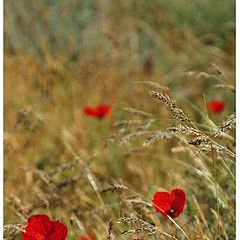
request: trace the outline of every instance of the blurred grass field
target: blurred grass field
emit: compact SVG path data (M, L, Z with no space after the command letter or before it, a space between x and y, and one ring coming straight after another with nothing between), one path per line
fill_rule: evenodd
M197 1L177 0L131 0L127 1L91 0L48 1L9 0L5 3L4 34L4 185L6 239L19 239L19 233L13 231L15 224L25 224L28 217L35 213L44 213L65 223L69 230L67 239L76 239L81 235L95 233L98 239L172 239L159 234L159 230L181 239L210 239L235 239L235 120L235 0L205 0ZM143 202L150 202L155 191L168 190L179 186L186 192L187 201L183 214L175 220L183 231L170 221L164 218ZM157 92L166 91L192 121L186 123L172 117L166 106L148 93L152 90ZM93 106L104 103L112 106L112 115L100 120L87 117L82 110L85 105ZM212 99L222 99L226 104L225 112L217 115L207 112L205 103ZM201 137L210 136L210 143L188 144L195 138L190 130L179 130L181 124L199 131ZM135 217L151 225L140 231L135 231L142 222L125 221L127 217ZM151 114L145 115L125 108L134 108ZM105 193L100 192L111 185L116 186ZM156 227L154 234L149 234L153 223ZM178 127L175 135L168 129ZM221 136L214 137L215 132L220 132Z

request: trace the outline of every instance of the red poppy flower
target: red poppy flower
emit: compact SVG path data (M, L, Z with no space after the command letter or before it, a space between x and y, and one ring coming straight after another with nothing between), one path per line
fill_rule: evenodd
M79 239L77 240L95 240L96 239L96 235L95 234L91 234L87 236L83 236L79 237Z
M156 210L164 216L166 217L170 216L171 218L175 218L179 216L182 212L184 207L185 201L185 194L183 191L183 190L177 188L175 189L174 189L169 192L156 192L153 197L152 202Z
M106 116L111 114L111 107L108 105L99 105L95 107L84 107L83 110L86 115L89 116L98 118L102 118Z
M225 105L223 101L219 100L212 100L208 102L207 105L209 111L216 114L220 113L224 111Z
M66 239L67 231L67 227L63 224L58 221L51 221L49 217L47 215L39 214L37 215L32 215L28 220L27 226L25 228L22 232L22 239L25 240L64 240Z

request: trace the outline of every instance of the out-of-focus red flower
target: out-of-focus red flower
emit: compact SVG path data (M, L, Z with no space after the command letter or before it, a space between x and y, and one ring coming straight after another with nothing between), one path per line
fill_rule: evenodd
M154 61L152 56L150 55L146 57L144 61L144 65L143 69L145 74L150 75L152 75L154 71Z
M46 215L40 214L36 214L38 215L32 215L28 220L27 225L22 231L22 239L25 240L65 240L67 235L67 227L63 224L58 221L51 221L49 217Z
M102 118L106 116L111 114L111 107L108 105L99 105L95 107L89 107L87 106L83 108L83 110L86 115L91 117Z
M178 188L174 189L169 192L156 192L153 197L152 201L153 205L157 211L166 217L170 216L171 218L175 218L179 216L182 212L185 204L185 195L184 191Z
M217 114L223 112L225 108L225 105L223 101L214 99L215 100L211 100L207 103L207 107L210 112Z
M95 240L96 239L96 235L94 234L90 234L90 235L78 237L80 238L77 240Z

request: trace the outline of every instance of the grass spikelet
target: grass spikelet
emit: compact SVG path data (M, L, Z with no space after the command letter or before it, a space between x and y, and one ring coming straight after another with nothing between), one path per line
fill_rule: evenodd
M123 110L131 114L143 117L144 118L148 118L154 116L151 114L134 108L126 107L121 109L123 109Z
M171 132L179 132L194 136L194 137L198 137L203 136L203 133L197 129L193 128L183 124L180 124L178 125L167 129Z
M144 140L143 145L145 147L147 147L154 143L155 141L164 140L169 140L173 138L173 134L169 132L165 131L166 132L162 131L157 131L155 132L154 132L150 135Z
M236 123L236 118L235 114L231 114L233 115L228 116L226 120L226 121L223 122L221 126L218 127L218 129L213 135L214 138L219 138L227 135L225 134L228 133L235 127Z
M209 144L211 140L210 139L208 136L200 136L198 137L193 139L189 141L189 144L195 145L196 146L205 144Z
M143 233L147 233L149 235L158 235L168 238L166 239L178 240L175 237L163 231L151 224L137 217L133 216L129 217L123 217L118 220L120 224L121 223L125 223L137 225L137 226L135 229L125 230L120 233L123 235L132 235L143 232Z
M136 132L128 134L121 138L120 143L121 144L127 144L131 141L132 141L137 138L141 136L146 134L147 133L149 132L145 131L139 131L137 132Z
M112 124L113 127L123 127L136 126L144 124L141 122L143 121L137 120L121 120L123 121L119 121Z
M17 236L22 230L24 226L21 224L5 224L3 227L3 229L4 239L7 240L15 239Z
M170 98L167 94L160 93L153 91L148 92L152 95L152 97L156 98L166 105L168 106L169 111L171 111L174 118L178 119L183 122L190 122L190 120L184 113L182 109L177 108L176 102Z
M235 88L233 88L235 87L229 84L216 84L214 87L218 89L227 90L229 90L233 92L234 94L236 92Z
M116 184L114 185L113 185L109 187L102 190L101 193L102 193L113 192L111 193L116 192L121 192L129 189L127 187L123 185Z
M113 239L112 236L113 226L114 224L112 220L110 220L108 224L108 234L107 238L108 240L112 240Z
M21 200L21 199L16 196L12 194L7 198L7 200L9 204L14 210L19 217L24 221L28 218L30 211L27 207L24 206Z
M213 62L211 66L214 71L219 75L223 75L223 71L221 70L219 66L214 63Z

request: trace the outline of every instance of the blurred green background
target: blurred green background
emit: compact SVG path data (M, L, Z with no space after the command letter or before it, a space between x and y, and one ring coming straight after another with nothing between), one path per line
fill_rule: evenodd
M177 1L171 0L167 1L163 0L137 0L119 1L101 0L97 1L85 0L73 0L65 1L51 0L33 1L23 0L19 1L9 0L5 2L5 52L10 54L19 51L29 53L35 56L42 56L42 48L46 48L53 54L65 53L68 57L74 61L81 55L82 51L89 49L95 49L104 48L106 52L107 49L113 47L113 40L121 42L121 37L126 45L125 51L129 51L131 46L137 41L139 49L135 49L138 58L142 60L148 52L152 51L155 57L161 56L161 63L166 61L173 50L178 51L186 51L190 46L182 40L193 35L203 44L214 46L226 51L234 52L235 20L235 1L231 0L207 0L193 1L185 0ZM173 39L173 38L176 45L172 45Z

